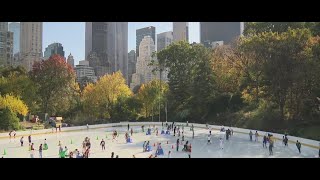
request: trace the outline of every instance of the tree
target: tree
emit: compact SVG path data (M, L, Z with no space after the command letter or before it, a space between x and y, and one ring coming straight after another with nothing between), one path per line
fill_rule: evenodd
M130 89L126 84L126 82L121 73L122 72L118 72L111 74L107 74L102 77L94 84L90 83L84 88L82 97L84 106L84 111L96 117L107 119L111 118L111 112L113 107L117 102L120 97L129 97L133 94Z
M17 113L12 112L9 108L5 108L1 109L0 107L0 129L5 130L15 130L19 129L19 119L16 114Z
M287 118L301 118L301 112L305 99L309 99L311 97L315 99L315 95L312 93L314 88L318 86L315 82L316 77L314 73L319 70L312 57L313 56L312 49L320 41L314 39L309 29L293 29L289 28L288 30L280 33L270 31L257 34L248 37L242 42L241 47L244 53L253 53L260 60L254 62L254 64L263 63L258 66L253 66L261 72L261 80L259 84L264 87L265 95L264 99L273 101L278 105L281 117L279 118L283 119L286 112L290 113Z
M301 29L306 27L307 26L311 26L303 22L247 22L244 31L244 35L257 34L265 32L276 32L280 33L285 32L290 29L296 29L300 28Z
M7 94L3 96L0 95L0 129L8 130L13 129L19 129L19 118L17 117L17 113L18 114L25 116L28 112L28 108L22 100L21 100L17 97L10 95Z
M1 96L0 94L0 109L8 109L12 112L16 114L20 114L24 116L28 113L28 108L26 104L21 100L20 99L20 98L10 95L6 94L8 95Z
M39 89L38 94L41 99L41 111L45 113L50 113L48 114L55 115L60 114L66 112L70 107L70 98L72 98L72 94L74 86L75 78L75 74L73 69L70 65L66 63L65 59L59 55L52 55L48 60L34 63L33 68L31 72L31 78L37 85Z
M146 84L142 84L138 92L137 97L141 102L142 104L142 114L146 117L155 116L153 115L158 114L159 110L159 103L163 105L166 100L166 95L168 91L168 84L164 82L161 82L161 87L160 84L160 80L153 80Z
M6 76L0 77L0 91L3 95L6 94L10 94L19 97L26 103L28 107L30 112L37 112L39 107L39 99L37 96L37 92L38 90L36 84L31 80L26 72L22 70L16 71L18 70L13 69L12 68L10 72L8 69L5 73L1 73Z

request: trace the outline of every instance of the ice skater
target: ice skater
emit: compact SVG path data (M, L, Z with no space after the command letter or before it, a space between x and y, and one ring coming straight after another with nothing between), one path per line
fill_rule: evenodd
M147 143L145 146L145 153L149 147L150 142L148 140Z
M89 125L87 123L86 128L87 126L87 130L89 130Z
M9 134L10 139L11 141L12 133L14 131L10 131Z
M42 149L42 144L40 144L39 149L39 158L42 158L42 153L43 147Z
M111 158L114 158L114 152L111 153Z
M144 141L143 146L143 152L145 152L145 151L146 147L145 149L146 143L146 141Z
M184 140L184 135L182 135L182 143Z
M168 154L168 158L171 158L171 151L169 151Z
M259 135L257 131L255 133L255 142L258 142L258 137Z
M176 146L176 151L179 151L179 139L177 139Z
M192 147L191 144L190 144L187 149L188 153L188 157L191 158Z
M192 135L193 140L194 138L194 130L192 130L193 134Z
M29 135L28 138L29 146L31 143L31 135Z
M287 146L288 146L288 138L285 134L284 141L284 145Z
M100 145L103 151L104 149L105 151L105 141L102 139L100 143Z
M158 128L156 128L156 136L158 136Z
M176 125L174 128L174 137L176 133Z
M220 149L223 149L224 145L223 139L221 137L220 139Z
M43 150L48 150L48 146L45 138L44 142L44 146Z
M299 152L300 155L301 153L301 144L297 139L296 145Z
M207 144L211 144L211 136L209 135L208 134L207 141L208 139Z
M131 128L131 137L133 134L133 128Z
M273 155L273 142L270 138L269 143L269 154L270 156Z
M23 146L23 135L20 140L21 146Z
M252 136L253 134L251 130L249 133L250 141L252 141Z
M34 144L32 142L31 146L30 151L31 149L30 153L30 157L33 158L34 158Z
M178 137L180 137L180 130L178 130Z
M128 126L128 132L130 128L130 127L129 123Z
M16 131L14 130L13 129L14 140L16 136Z
M267 148L267 144L266 146L267 142L267 137L265 135L263 138L263 149L264 147Z

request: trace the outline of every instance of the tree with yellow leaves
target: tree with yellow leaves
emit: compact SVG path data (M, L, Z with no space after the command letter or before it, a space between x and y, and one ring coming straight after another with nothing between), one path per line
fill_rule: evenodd
M133 95L130 89L126 84L126 82L121 73L122 72L117 72L112 74L108 74L101 77L95 84L89 83L84 89L82 95L82 99L83 103L84 111L90 115L99 118L109 119L111 117L110 113L111 113L113 107L116 103L120 97L129 97Z
M0 129L8 130L11 129L18 129L19 127L19 120L17 116L17 114L20 114L24 116L28 113L28 108L22 100L20 100L20 98L10 95L7 94L3 96L0 95Z

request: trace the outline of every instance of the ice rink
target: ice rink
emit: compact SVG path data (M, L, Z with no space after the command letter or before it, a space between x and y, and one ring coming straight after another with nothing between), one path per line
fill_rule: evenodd
M132 126L134 132L132 136L133 143L126 143L124 135L127 127L93 129L70 132L61 132L43 135L33 135L32 140L35 149L34 158L40 158L38 153L39 145L44 143L46 137L49 149L43 151L43 158L58 158L59 147L57 142L61 141L63 147L67 146L70 151L77 149L82 150L82 143L85 137L89 137L91 142L91 149L89 158L111 158L111 151L120 158L132 158L134 154L136 158L146 158L155 153L156 147L153 145L160 142L164 151L164 155L157 158L168 158L168 151L171 151L171 158L188 158L188 153L180 151L184 146L180 144L178 153L176 150L176 141L178 137L181 143L181 137L173 136L173 130L170 135L161 135L161 127L157 126L159 130L158 136L152 131L152 135L146 135L147 125L145 128L145 132L143 133L140 126ZM284 147L280 141L276 141L273 151L273 156L269 156L269 152L267 148L262 148L262 137L259 137L259 142L249 141L249 135L244 134L234 133L228 141L224 134L216 130L212 130L212 144L207 145L207 138L209 130L202 128L195 128L195 136L192 140L192 132L189 127L184 127L185 140L183 144L187 141L192 144L192 149L191 158L302 158L311 158L318 157L318 150L302 146L302 153L299 154L295 144L289 144L289 147ZM24 136L24 146L20 147L20 137L10 139L6 138L0 139L0 146L1 156L5 158L30 158L30 152L28 148L28 137ZM150 141L152 148L152 152L142 152L142 146L145 141ZM116 129L120 134L116 141L112 143L112 137L111 132ZM101 139L104 139L106 143L106 150L102 150L100 144ZM219 141L220 136L224 141L224 148L220 150ZM7 155L2 155L5 149Z

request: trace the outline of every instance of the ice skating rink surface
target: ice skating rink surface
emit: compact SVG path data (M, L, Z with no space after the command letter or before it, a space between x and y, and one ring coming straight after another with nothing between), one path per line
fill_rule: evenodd
M178 153L176 150L176 141L178 137L181 143L182 137L173 136L173 130L170 135L165 135L161 134L161 126L156 126L159 130L158 136L152 131L152 135L146 135L147 125L144 133L139 126L132 126L134 132L132 136L133 143L126 143L124 135L128 127L115 127L85 130L70 132L61 132L50 134L32 136L32 140L35 149L34 154L35 159L40 157L38 151L40 143L44 144L44 139L46 138L49 149L43 151L43 158L58 158L59 147L57 142L61 141L63 149L66 145L70 152L78 148L82 152L82 143L85 137L90 137L91 149L89 158L111 158L111 151L120 158L132 158L134 154L136 158L146 158L155 153L156 149L155 145L160 142L165 154L157 158L168 158L168 151L171 151L171 158L188 158L188 153L180 151L187 140L192 146L191 158L313 158L318 157L318 150L302 146L302 153L299 154L295 144L290 143L288 147L284 147L281 141L276 141L273 150L273 156L269 156L269 152L268 148L263 148L262 143L262 137L259 137L259 142L249 141L249 135L245 134L234 133L229 140L226 140L224 133L216 130L212 130L211 144L207 145L207 138L209 130L202 128L194 128L194 140L192 137L192 132L189 127L184 127L185 141L180 144ZM10 139L6 138L0 139L0 151L2 157L7 158L30 158L30 153L28 145L28 137L24 135L24 146L20 147L20 137ZM142 148L144 141L149 141L153 151L143 153ZM116 141L112 142L112 130L117 130L119 134ZM102 150L100 144L102 138L106 143L106 150ZM224 142L224 148L220 150L220 145L219 138L222 137ZM7 155L2 155L5 149Z

